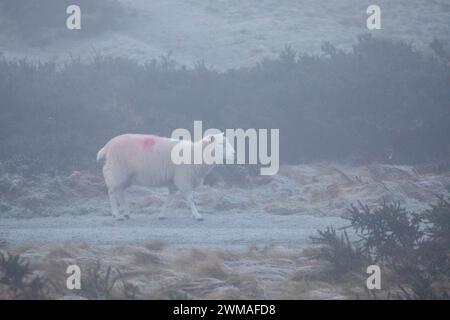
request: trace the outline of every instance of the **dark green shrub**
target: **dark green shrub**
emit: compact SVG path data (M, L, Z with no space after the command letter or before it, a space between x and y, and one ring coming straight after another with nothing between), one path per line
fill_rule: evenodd
M385 203L380 207L372 210L360 203L359 207L351 206L348 219L350 223L349 227L357 239L351 242L345 232L338 237L334 229L330 227L323 231L319 231L319 238L313 238L313 243L322 244L318 257L326 261L332 265L331 272L340 276L351 273L359 268L375 263L394 274L393 278L401 292L394 292L390 297L405 299L449 299L450 281L450 228L450 199L440 198L439 202L423 213L408 212L397 204L389 205Z
M392 262L397 259L403 259L412 252L418 248L424 235L421 226L422 218L417 214L409 212L404 209L398 204L384 204L380 207L372 211L368 207L359 203L359 208L352 205L349 211L350 215L345 219L348 219L352 228L355 232L360 240L359 242L365 253L373 257L374 262L383 262L387 261Z
M427 224L426 233L428 237L434 241L439 243L448 248L450 248L450 199L445 199L441 197L436 205L431 205L430 209L425 211L423 215L424 220Z
M46 279L38 275L34 274L30 268L29 263L19 255L12 255L5 252L0 252L0 287L4 285L11 299L45 299L48 295L48 283Z
M24 61L14 63L0 58L0 112L0 162L18 155L38 161L51 169L71 170L95 165L95 154L112 136L126 132L149 133L168 135L176 128L192 128L194 120L204 120L204 128L279 128L281 163L296 163L303 160L343 159L353 154L359 154L370 160L413 163L448 156L450 129L450 114L447 109L450 98L450 67L441 59L424 55L405 43L365 36L359 38L352 51L344 52L335 48L330 44L324 45L324 55L305 55L294 52L288 47L278 59L267 59L252 67L219 72L201 63L193 67L182 67L169 55L142 65L132 59L95 56L85 63L75 58L61 65L50 63L34 64Z
M89 299L101 299L101 300L118 298L123 299L137 299L140 293L139 288L131 283L125 281L124 277L119 270L114 269L110 266L104 266L99 260L95 264L87 269L87 274L81 278L81 288L80 295ZM119 287L119 280L121 284Z
M110 266L104 268L98 260L95 265L88 269L87 276L81 278L81 295L89 299L111 299L112 295L112 291L118 279L118 275L114 272Z
M343 232L338 235L333 227L328 227L324 230L318 230L318 235L311 237L313 243L320 246L317 253L313 255L316 258L327 261L330 265L330 272L333 276L338 277L352 271L357 271L359 272L368 264L369 258L363 254L362 250L356 246L353 245L348 236L347 232Z

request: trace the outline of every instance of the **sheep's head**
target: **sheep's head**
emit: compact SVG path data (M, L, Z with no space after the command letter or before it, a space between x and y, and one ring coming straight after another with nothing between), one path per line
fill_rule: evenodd
M204 155L210 155L216 158L216 160L220 161L223 163L233 163L235 155L235 151L234 148L222 131L221 133L216 134L208 135L203 138ZM217 159L217 157L221 158L222 159Z

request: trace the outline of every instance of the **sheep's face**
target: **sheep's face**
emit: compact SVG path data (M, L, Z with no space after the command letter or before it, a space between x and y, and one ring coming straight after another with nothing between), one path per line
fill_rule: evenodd
M234 148L227 138L224 134L223 131L222 133L211 135L206 136L204 139L204 143L208 144L216 150L221 150L222 152L223 158L223 162L226 163L233 163L235 156L235 152Z

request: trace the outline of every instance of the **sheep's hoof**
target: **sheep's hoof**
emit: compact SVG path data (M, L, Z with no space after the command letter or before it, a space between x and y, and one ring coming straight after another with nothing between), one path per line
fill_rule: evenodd
M205 219L201 216L197 216L193 218L196 218L194 219L198 221L202 221Z
M126 214L125 216L124 214L124 218L128 220L129 218L130 220L130 215Z
M166 216L158 216L158 219L161 220L165 220L166 218Z
M118 221L124 221L125 219L125 217L123 216L122 216L115 217L115 220Z

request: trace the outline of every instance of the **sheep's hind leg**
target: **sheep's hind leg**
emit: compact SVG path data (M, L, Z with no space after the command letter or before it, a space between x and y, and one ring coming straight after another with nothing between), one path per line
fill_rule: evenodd
M113 217L116 219L120 219L121 216L119 210L118 205L118 201L116 197L115 192L109 191L108 190L109 199L111 207Z
M130 217L130 215L128 205L125 199L123 191L119 191L118 193L117 191L117 196L119 207L122 211L121 216L119 217L119 221L120 220L124 218L129 219Z
M187 201L190 207L193 217L198 221L204 220L201 214L198 211L195 205L192 192L189 193L185 194L186 201Z

